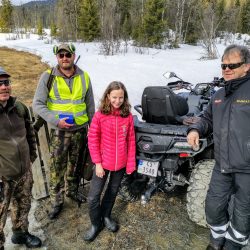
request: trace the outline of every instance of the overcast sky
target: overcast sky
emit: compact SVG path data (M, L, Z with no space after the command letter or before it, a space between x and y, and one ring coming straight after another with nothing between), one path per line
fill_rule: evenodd
M30 0L11 0L11 3L14 5L19 5L32 1Z

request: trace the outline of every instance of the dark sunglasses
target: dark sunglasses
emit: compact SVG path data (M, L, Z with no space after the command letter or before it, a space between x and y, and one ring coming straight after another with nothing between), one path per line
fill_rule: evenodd
M68 52L66 53L59 53L58 55L60 59L63 59L64 57L69 58L73 57L72 56L72 54Z
M0 86L5 85L6 86L10 86L11 82L10 80L0 80Z
M221 68L224 70L226 70L227 66L230 70L238 68L242 65L245 63L243 62L239 62L241 63L229 64L221 64Z

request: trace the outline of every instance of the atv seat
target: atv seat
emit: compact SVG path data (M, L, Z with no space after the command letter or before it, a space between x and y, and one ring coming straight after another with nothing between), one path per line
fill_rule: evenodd
M143 92L142 99L142 119L149 123L166 124L182 124L182 117L188 113L188 106L187 102L185 98L176 94L169 88L165 86L151 86L145 88Z

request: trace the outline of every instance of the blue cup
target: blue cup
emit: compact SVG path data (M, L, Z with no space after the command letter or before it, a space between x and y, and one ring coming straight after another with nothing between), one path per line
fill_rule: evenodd
M74 124L74 116L73 115L65 114L59 114L59 119L67 118L65 121L69 124Z

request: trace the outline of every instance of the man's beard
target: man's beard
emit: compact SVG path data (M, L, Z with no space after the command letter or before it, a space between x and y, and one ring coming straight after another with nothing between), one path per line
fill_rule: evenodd
M73 68L74 64L75 63L72 63L68 65L67 66L63 64L60 65L60 67L64 70L71 70Z

